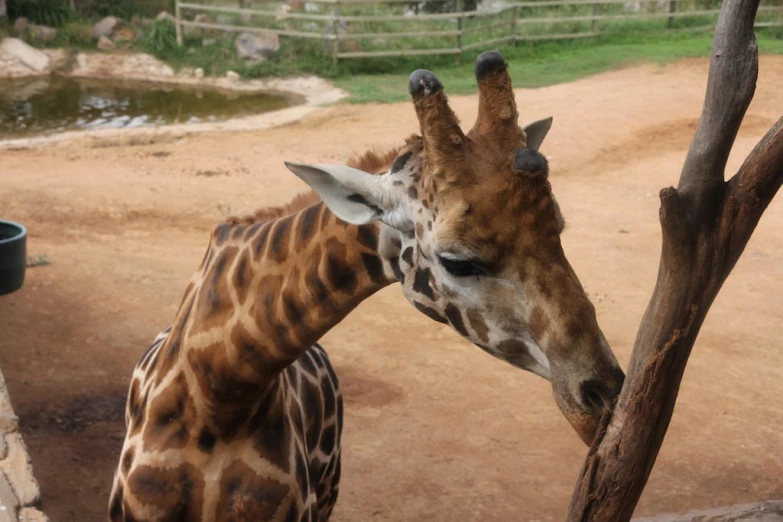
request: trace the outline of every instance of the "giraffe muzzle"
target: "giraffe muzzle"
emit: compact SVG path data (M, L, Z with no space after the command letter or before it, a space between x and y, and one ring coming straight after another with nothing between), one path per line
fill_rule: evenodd
M618 368L618 375L610 382L593 379L587 380L581 383L579 387L579 398L582 405L586 410L594 412L599 415L605 410L612 409L615 401L621 390L625 377L623 372Z
M601 419L605 412L612 411L623 385L625 377L624 373L619 366L611 366L600 372L600 375L596 375L571 385L556 378L553 381L556 402L567 419L585 444L590 445L596 432Z

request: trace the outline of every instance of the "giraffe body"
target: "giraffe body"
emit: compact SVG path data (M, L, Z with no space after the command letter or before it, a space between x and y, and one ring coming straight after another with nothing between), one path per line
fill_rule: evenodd
M214 520L327 521L338 497L340 470L340 444L343 420L343 404L338 379L322 347L317 343L281 372L254 413L237 427L237 434L226 444L205 425L198 432L198 437L188 437L179 450L169 449L166 458L173 466L163 472L158 451L146 451L139 436L126 438L121 463L116 475L110 510L110 520ZM134 375L129 402L129 412L133 409L134 389L144 390L151 395L155 394L155 383L144 379L143 365L154 365L171 329L166 328L156 339L142 359ZM168 433L167 442L172 442L180 428L175 428ZM132 425L135 418L133 413L129 413L128 425ZM131 490L130 501L124 490Z
M324 521L329 517L338 492L342 405L336 377L323 350L313 345L369 295L394 282L415 308L437 322L444 323L489 354L551 381L556 403L582 440L589 444L601 418L620 390L624 376L597 323L594 310L559 243L564 221L548 180L548 162L538 151L552 119L520 128L511 82L502 55L483 53L476 63L480 113L471 131L464 135L437 79L429 71L414 71L409 85L422 135L409 138L404 146L381 156L370 152L349 166L285 164L316 191L295 199L291 204L220 224L214 231L204 260L187 288L171 328L161 333L135 370L129 391L126 419L128 430L108 507L111 521Z

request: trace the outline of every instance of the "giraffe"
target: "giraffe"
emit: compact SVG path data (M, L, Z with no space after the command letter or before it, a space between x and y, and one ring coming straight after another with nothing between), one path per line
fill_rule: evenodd
M415 309L446 325L491 355L550 380L555 401L580 438L589 445L604 410L611 407L625 377L597 323L595 311L564 254L560 239L565 223L548 181L548 162L538 150L551 125L551 118L520 128L507 62L497 51L480 54L475 69L479 95L478 116L472 130L464 134L439 81L430 71L414 70L408 83L421 132L386 154L370 152L346 165L285 164L313 189L282 208L264 209L243 218L232 218L214 228L206 255L186 290L172 325L158 335L133 372L126 409L127 431L109 502L111 521L328 520L338 494L343 406L337 376L317 340L375 291L396 282Z

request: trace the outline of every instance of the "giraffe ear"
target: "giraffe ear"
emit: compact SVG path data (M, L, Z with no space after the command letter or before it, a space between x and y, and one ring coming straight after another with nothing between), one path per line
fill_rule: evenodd
M350 223L359 225L378 220L386 222L392 221L391 214L398 209L400 198L391 188L384 176L371 174L344 165L311 165L286 162L285 166L316 191L330 210L341 219Z
M535 121L528 124L522 129L526 135L526 143L528 148L535 151L538 151L551 127L553 121L553 117L550 117Z

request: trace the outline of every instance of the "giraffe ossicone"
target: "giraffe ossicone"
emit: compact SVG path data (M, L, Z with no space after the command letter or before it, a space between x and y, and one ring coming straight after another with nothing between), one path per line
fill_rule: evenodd
M464 134L437 78L430 71L415 71L408 82L421 131L399 148L382 155L370 152L347 165L285 164L315 190L281 208L263 209L245 218L233 218L215 228L201 266L187 288L172 326L160 334L133 371L126 411L127 432L109 503L111 521L327 520L337 499L340 472L342 405L338 378L317 340L375 291L397 281L415 309L444 324L492 355L550 380L557 405L586 444L592 439L603 411L612 406L624 376L598 325L594 309L565 256L559 238L565 224L548 182L548 163L539 150L552 122L550 117L521 128L506 62L498 52L480 54L476 64L479 99L477 120L469 132Z

